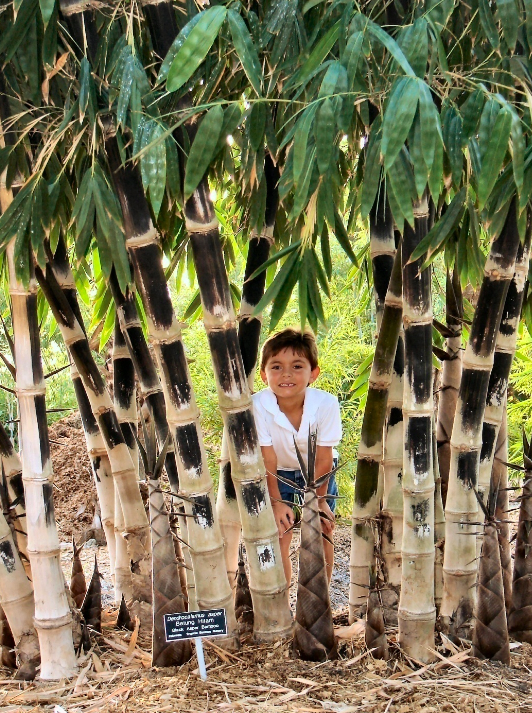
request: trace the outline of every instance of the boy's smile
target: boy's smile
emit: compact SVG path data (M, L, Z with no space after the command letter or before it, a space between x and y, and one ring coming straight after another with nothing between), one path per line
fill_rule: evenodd
M312 369L309 360L291 349L287 348L270 358L261 374L262 379L279 399L296 399L301 396L304 401L305 388L310 384L314 382L319 374L319 367Z

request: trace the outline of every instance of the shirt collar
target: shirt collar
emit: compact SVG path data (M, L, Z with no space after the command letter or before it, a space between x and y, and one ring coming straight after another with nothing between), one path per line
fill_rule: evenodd
M272 390L268 387L265 392L262 402L263 407L274 416L275 422L280 426L294 432L294 428L284 413L280 409L275 395ZM316 390L308 386L305 395L305 399L300 430L304 427L307 431L313 417L317 411L319 405Z

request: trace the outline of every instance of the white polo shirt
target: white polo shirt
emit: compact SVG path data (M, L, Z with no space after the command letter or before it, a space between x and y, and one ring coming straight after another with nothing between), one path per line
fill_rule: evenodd
M317 445L333 447L340 442L342 434L340 411L338 400L333 394L307 386L301 424L298 432L280 409L275 395L269 387L254 394L252 398L255 418L260 446L273 446L277 457L277 469L300 470L294 446L294 436L305 462L308 463L308 441L309 429L317 434Z

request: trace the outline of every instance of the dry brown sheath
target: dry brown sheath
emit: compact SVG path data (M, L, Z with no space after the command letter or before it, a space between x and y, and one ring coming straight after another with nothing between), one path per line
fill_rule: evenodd
M77 547L73 537L72 541L73 549L73 554L72 569L70 587L70 591L77 608L80 609L83 603L87 590L86 581L79 555L82 547Z
M525 465L527 469L521 497L519 519L515 551L512 598L512 607L508 619L509 632L513 638L525 642L532 643L532 471L532 463L525 454Z
M243 557L243 549L241 544L238 566L235 597L235 615L242 629L246 629L252 630L254 619L253 607L249 584Z
M96 556L93 574L83 602L81 607L81 611L84 617L86 625L101 634L102 608L102 599L100 575Z
M378 588L378 580L370 575L370 580L371 586L368 597L366 616L365 641L367 648L371 651L373 658L387 660L389 652L387 638L385 632L385 625L381 600Z
M185 560L181 542L179 538L178 527L178 516L174 509L173 502L170 502L170 508L169 519L171 532L173 537L175 556L177 561L181 590L184 600L185 610L188 610L188 600L187 577L187 573L185 565Z
M126 603L124 593L122 596L119 609L116 623L116 627L122 629L133 631L134 625Z
M5 615L4 610L0 607L0 664L8 668L15 669L16 665L15 642L7 619Z
M485 526L484 536L480 560L478 593L476 613L472 645L473 655L480 659L487 659L500 662L508 665L510 661L510 653L504 594L497 526L494 521L488 521Z

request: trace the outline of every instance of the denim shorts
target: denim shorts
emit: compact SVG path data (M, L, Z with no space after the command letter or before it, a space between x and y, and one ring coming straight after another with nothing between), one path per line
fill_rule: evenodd
M278 486L282 500L298 505L302 505L304 497L303 493L284 483L278 480ZM305 488L305 482L300 470L277 470L278 474L286 480L290 480L297 486L303 489ZM334 473L328 480L327 495L337 496L339 492L336 480ZM337 502L335 498L329 498L327 502L332 512L335 512ZM335 462L334 467L338 464Z

